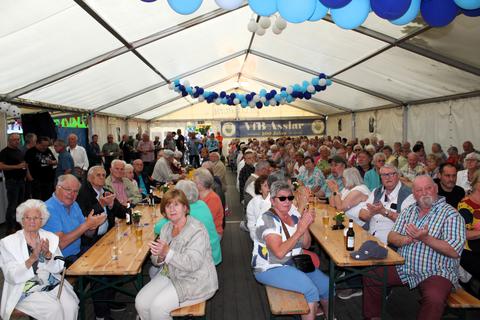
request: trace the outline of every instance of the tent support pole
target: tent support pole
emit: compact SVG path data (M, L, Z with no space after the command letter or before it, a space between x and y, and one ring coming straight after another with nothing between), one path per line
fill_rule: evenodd
M409 105L404 105L403 108L403 119L402 134L403 142L408 141L408 113Z
M352 129L351 135L352 133L352 139L356 139L356 113L354 112L352 112L352 127L351 131Z

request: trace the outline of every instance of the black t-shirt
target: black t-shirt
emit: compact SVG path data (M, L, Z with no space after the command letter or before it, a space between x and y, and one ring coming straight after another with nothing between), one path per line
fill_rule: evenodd
M1 151L0 152L0 161L6 165L17 165L24 161L24 156L23 152L19 149L13 149L8 146ZM24 179L26 175L26 169L16 169L14 170L3 170L5 179Z
M48 164L49 160L55 160L54 156L50 149L47 148L44 152L39 151L35 146L25 152L25 160L28 164L29 169L30 173L34 180L51 181L53 182L55 176L55 172L53 166Z
M454 187L452 191L451 192L447 192L443 190L441 185L440 183L440 179L436 178L438 179L434 179L435 183L437 183L438 187L438 195L446 198L446 202L452 206L456 209L457 209L458 204L465 196L465 192L463 188L456 185Z

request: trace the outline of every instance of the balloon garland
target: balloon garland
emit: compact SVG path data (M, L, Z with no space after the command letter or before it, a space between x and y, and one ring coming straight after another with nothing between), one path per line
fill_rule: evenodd
M199 102L205 101L210 104L211 103L233 106L239 105L244 108L248 107L255 108L259 108L271 106L278 106L283 104L290 103L298 99L310 100L312 96L318 92L323 91L332 84L331 80L327 78L325 74L321 73L310 81L303 81L302 84L296 84L286 87L282 87L280 91L274 90L268 91L262 88L259 93L253 92L247 94L231 93L229 94L223 90L219 93L212 91L208 91L201 87L197 86L192 87L188 81L175 80L169 84L169 88L184 97L189 96L193 98L198 98Z
M16 118L19 118L21 114L21 110L15 105L11 104L7 102L0 102L0 113L6 113L8 116Z
M453 21L459 12L471 17L476 17L480 15L480 0L294 0L249 0L248 3L252 11L262 17L268 17L278 12L283 19L291 23L301 23L305 21L317 21L325 16L329 10L335 24L344 29L353 29L361 25L367 18L371 10L379 17L387 20L396 25L404 25L410 23L420 12L426 23L433 27L442 27ZM204 0L167 0L170 7L179 14L186 15L195 12L201 5ZM227 10L234 10L241 6L243 0L214 0L220 8ZM258 28L258 35L264 34L266 28ZM278 34L282 31L276 28L273 33ZM153 2L157 0L140 0L144 2ZM255 29L252 23L250 29Z

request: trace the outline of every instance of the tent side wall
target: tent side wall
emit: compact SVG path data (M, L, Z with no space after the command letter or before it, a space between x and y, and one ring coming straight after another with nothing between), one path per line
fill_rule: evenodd
M375 136L383 140L388 144L392 144L397 141L402 141L404 137L413 144L420 139L427 147L427 154L432 143L439 142L445 150L450 146L457 146L462 153L461 145L464 141L469 140L473 142L474 146L480 147L480 97L475 97L427 104L414 105L406 108L401 107L362 112L329 116L327 122L327 134L333 136L339 136L350 138L355 137L362 138ZM404 136L403 126L405 114L407 123L407 131ZM339 131L339 120L342 120L341 129Z

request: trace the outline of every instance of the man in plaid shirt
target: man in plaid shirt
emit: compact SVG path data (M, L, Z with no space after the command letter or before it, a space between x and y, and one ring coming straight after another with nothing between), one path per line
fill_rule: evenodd
M464 221L457 211L445 202L445 198L437 195L437 186L429 176L420 176L414 179L413 192L416 202L402 211L388 236L388 242L399 248L397 252L405 258L405 264L401 265L388 267L388 286L400 286L407 285L412 289L418 286L422 297L421 304L417 319L440 319L443 313L445 302L453 286L458 280L459 259L466 239ZM381 301L381 282L375 279L364 277L363 312L366 319L380 319ZM372 271L381 279L383 275L383 268L378 268Z

